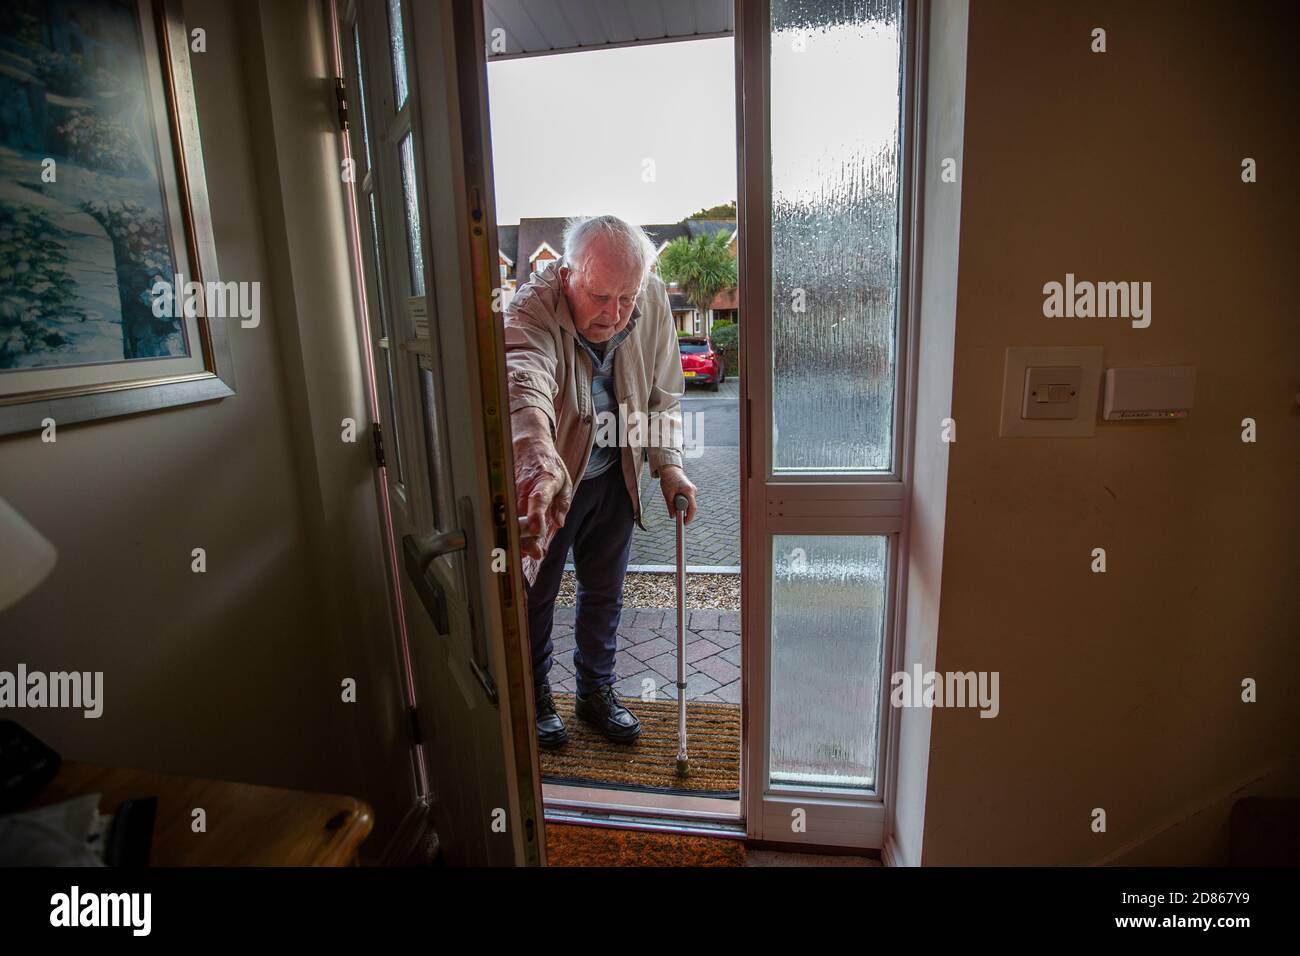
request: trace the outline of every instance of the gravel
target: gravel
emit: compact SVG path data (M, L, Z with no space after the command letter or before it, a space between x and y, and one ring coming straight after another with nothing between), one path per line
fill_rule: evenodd
M740 611L740 576L736 574L688 574L686 602L689 610L710 609ZM676 575L671 573L630 572L625 575L624 594L624 609L676 607ZM576 582L573 571L564 571L560 590L556 602L557 606L574 607Z

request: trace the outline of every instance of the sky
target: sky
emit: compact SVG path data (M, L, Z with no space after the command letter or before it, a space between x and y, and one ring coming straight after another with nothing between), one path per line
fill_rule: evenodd
M515 224L523 217L613 214L640 224L677 222L699 209L736 200L736 147L733 39L719 38L497 61L488 63L489 101L498 223Z
M640 224L676 222L697 210L737 199L734 39L722 38L495 61L487 65L498 223L513 224L522 218L610 213ZM896 138L899 109L899 56L896 26L874 24L805 31L783 30L773 36L771 69L772 183L774 195L803 203L827 202L852 193L869 157Z

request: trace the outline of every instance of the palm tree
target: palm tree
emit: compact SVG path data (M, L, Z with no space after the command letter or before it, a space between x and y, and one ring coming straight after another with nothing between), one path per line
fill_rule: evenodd
M730 253L730 233L725 230L694 238L680 237L670 242L660 255L658 266L661 277L667 283L676 283L680 291L702 315L706 315L717 295L736 286L738 280L736 260Z

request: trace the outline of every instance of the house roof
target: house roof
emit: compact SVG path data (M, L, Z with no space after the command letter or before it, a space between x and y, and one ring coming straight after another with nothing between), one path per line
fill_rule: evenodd
M499 251L503 254L513 263L518 263L518 245L519 225L502 225L497 228Z
M689 232L684 224L678 223L643 225L643 228L654 244L658 251L664 244L680 237L688 236Z
M565 224L568 220L564 217L548 217L546 218L524 218L519 222L517 246L518 255L514 256L516 263L516 272L521 281L526 279L531 270L530 266L531 258L545 242L559 255L563 250L563 235Z
M499 249L514 263L507 276L525 282L531 270L530 260L545 244L559 256L563 251L563 233L568 217L523 218L518 225L501 225L497 226ZM734 233L736 226L735 219L700 219L669 223L642 225L657 250L661 250L664 244L678 238L710 235L720 232Z
M729 235L736 231L736 219L691 219L685 221L684 224L692 238L706 235L710 236L724 231Z

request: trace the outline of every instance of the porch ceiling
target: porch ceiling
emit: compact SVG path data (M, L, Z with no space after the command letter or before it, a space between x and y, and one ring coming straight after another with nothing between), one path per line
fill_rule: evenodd
M495 60L732 35L734 29L732 0L484 0L484 21L489 60ZM493 43L494 29L504 30L504 53Z

